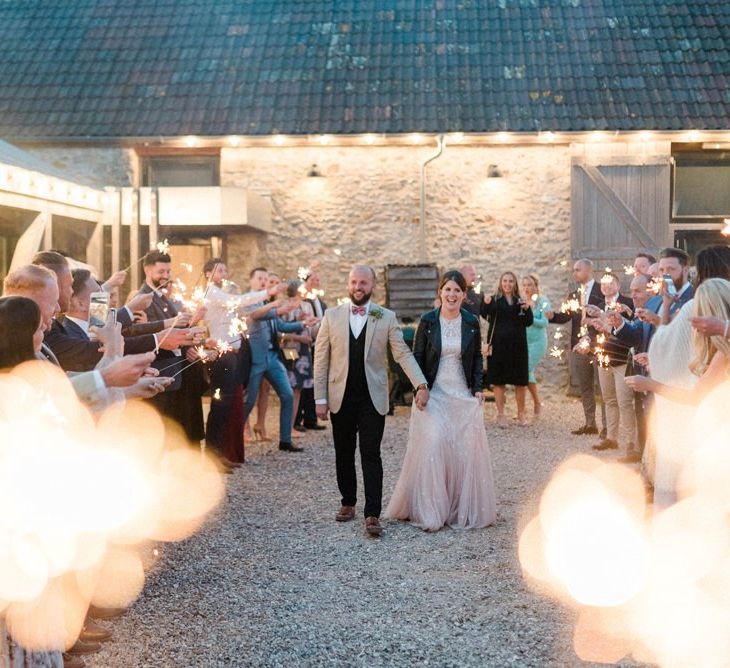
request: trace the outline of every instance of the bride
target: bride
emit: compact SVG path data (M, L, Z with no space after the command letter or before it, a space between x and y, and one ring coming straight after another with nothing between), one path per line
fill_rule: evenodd
M439 288L441 307L422 315L415 339L414 355L428 381L431 390L429 402L423 411L412 411L407 449L401 473L391 500L386 511L386 517L407 520L426 531L436 531L446 525L455 528L481 528L492 524L496 517L496 503L490 454L484 424L482 405L482 361L479 319L461 307L466 293L465 278L457 271L448 271L442 277Z

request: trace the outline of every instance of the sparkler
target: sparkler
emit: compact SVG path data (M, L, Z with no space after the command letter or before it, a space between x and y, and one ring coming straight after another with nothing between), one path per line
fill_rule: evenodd
M335 248L334 251L333 251L336 256L341 256L342 252L339 248Z
M482 292L482 281L480 280L473 286L473 290L475 294L481 294Z
M549 352L550 356L551 356L558 359L562 359L563 352L564 351L556 346L553 346L550 350Z
M156 244L156 250L163 254L168 254L170 245L167 239L164 240ZM121 271L127 272L136 264L138 264L144 261L144 255L136 263L132 263Z
M564 333L562 329L561 328L557 328L553 336L554 340L559 340L563 338L564 337Z
M221 390L220 388L216 388L213 395L213 400L220 400L221 398Z
M350 304L351 300L347 297L343 298L338 298L337 301L337 305L339 306L343 305Z
M579 299L572 298L565 301L561 304L561 313L573 313L577 312L581 310L581 305Z
M630 276L634 274L634 270L633 266L628 265L624 265L624 271L625 275Z

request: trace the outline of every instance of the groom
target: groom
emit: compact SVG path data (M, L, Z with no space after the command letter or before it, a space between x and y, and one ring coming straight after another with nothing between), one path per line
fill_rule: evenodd
M356 266L350 271L348 289L351 301L325 312L317 339L317 353L314 364L314 387L317 416L324 421L331 410L338 487L342 496L342 506L334 519L343 522L354 519L357 488L355 457L358 433L365 492L365 532L374 537L382 534L379 518L381 512L383 471L380 450L388 404L387 350L389 345L394 359L401 367L416 389L415 403L421 411L428 401L429 394L427 382L418 364L404 341L394 313L370 302L376 280L374 270L368 266Z

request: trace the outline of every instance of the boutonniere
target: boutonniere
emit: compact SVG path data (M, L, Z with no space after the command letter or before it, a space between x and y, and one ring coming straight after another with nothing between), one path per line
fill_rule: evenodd
M382 309L380 307L376 306L372 306L369 311L369 315L375 320L377 320L381 319L384 313Z

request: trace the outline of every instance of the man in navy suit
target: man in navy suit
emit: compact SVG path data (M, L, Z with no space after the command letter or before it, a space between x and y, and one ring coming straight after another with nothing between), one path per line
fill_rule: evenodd
M280 433L279 450L297 452L303 449L293 445L291 440L293 405L293 393L286 369L282 360L279 344L279 334L301 332L305 326L305 322L286 322L278 317L277 310L284 305L281 299L269 302L260 302L247 308L248 339L250 347L252 364L246 394L244 409L244 421L247 419L256 402L261 381L265 377L274 389L280 400ZM269 271L259 266L250 272L250 291L266 290Z

